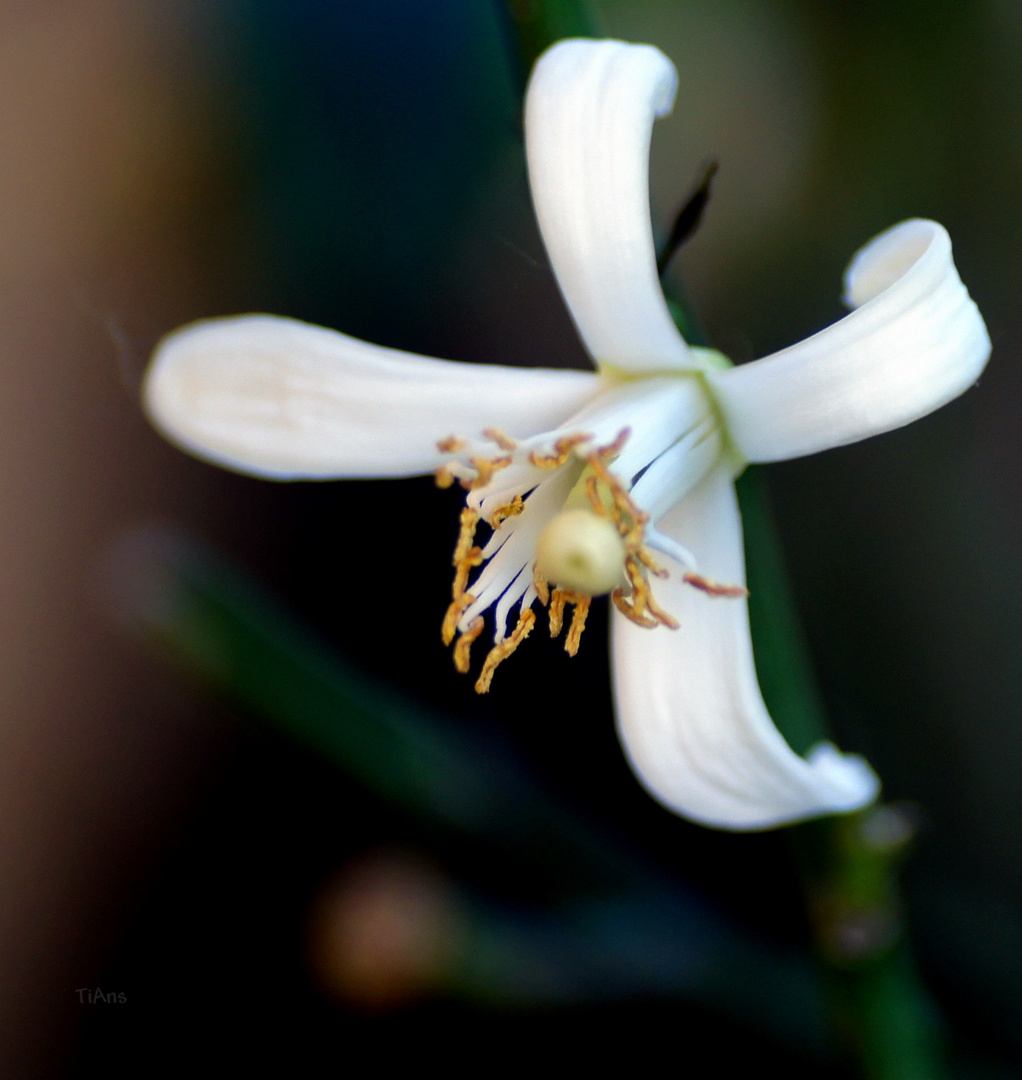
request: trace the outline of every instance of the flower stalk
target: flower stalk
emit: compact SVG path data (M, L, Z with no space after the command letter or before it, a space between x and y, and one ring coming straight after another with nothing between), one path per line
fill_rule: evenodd
M802 875L815 952L826 982L832 1035L867 1080L942 1080L947 1074L939 1014L919 976L905 930L899 873L916 833L911 808L881 804L848 814L797 825L790 830L794 858ZM736 483L744 535L751 629L757 677L763 697L778 728L798 754L831 737L826 712L791 589L764 479L757 466L750 466ZM700 322L679 290L669 301L672 313L695 345L709 344Z
M915 819L910 807L880 804L849 814L797 825L790 832L795 860L801 871L816 954L826 981L832 1034L868 1080L940 1080L947 1075L939 1014L919 976L906 934L899 874L915 836ZM790 587L765 485L758 469L752 465L736 484L745 535L750 616L757 675L763 695L776 725L797 753L830 736L825 710Z

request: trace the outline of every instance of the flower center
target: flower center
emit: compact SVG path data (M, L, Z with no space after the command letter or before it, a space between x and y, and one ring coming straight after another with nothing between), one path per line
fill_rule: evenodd
M650 579L669 576L653 557L654 547L685 567L684 581L712 595L737 595L745 591L699 577L692 553L651 526L651 513L659 517L710 470L722 454L717 417L699 379L663 375L615 383L557 429L519 441L492 427L476 439L452 435L436 444L448 459L435 476L441 488L459 483L467 492L454 559L453 595L441 628L444 643L453 647L456 670L468 673L472 644L484 633L486 612L492 613L494 640L474 688L485 694L500 663L512 654L536 626L535 602L547 610L552 638L567 627L563 645L570 656L576 654L593 596L608 593L620 613L640 626L678 628L678 622L655 602ZM489 536L477 542L479 526L488 526ZM517 608L517 622L508 623Z
M475 453L469 440L452 436L437 443L441 452L463 455L437 470L437 484L447 488L457 480L469 493L454 554L455 579L441 634L446 644L453 644L456 670L469 671L471 646L484 630L483 610L495 605L496 637L474 688L486 693L497 666L529 635L535 624L534 601L547 608L552 638L563 630L568 604L573 608L564 646L570 656L577 652L592 597L610 592L617 609L639 625L677 627L677 622L654 603L647 576L667 576L644 544L648 516L632 500L623 482L608 469L629 441L630 429L624 428L609 444L592 448L593 435L578 431L522 447L496 428L482 434L502 452L496 457ZM520 600L520 615L512 633L503 633L508 610ZM493 531L485 546L476 545L476 533L482 521ZM473 582L469 577L486 563Z

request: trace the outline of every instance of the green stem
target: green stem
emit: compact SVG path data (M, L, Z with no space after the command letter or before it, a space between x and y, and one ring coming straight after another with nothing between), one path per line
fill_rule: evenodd
M808 649L788 583L781 549L762 475L754 465L748 468L736 485L742 516L746 553L747 575L750 586L749 606L757 673L761 689L777 726L795 751L803 754L817 743L828 738L826 714L814 675Z
M911 813L894 806L877 806L849 815L825 819L790 830L797 860L802 867L818 957L827 979L833 1031L868 1080L936 1080L945 1076L939 1018L919 978L903 929L898 870L914 833ZM802 753L827 736L826 717L788 582L761 475L751 467L737 484L745 534L750 612L757 672L764 698L779 729L796 751Z
M919 978L903 928L898 871L913 834L911 815L894 806L876 806L857 813L816 821L790 830L796 859L801 866L818 958L829 989L831 1025L835 1038L857 1062L862 1076L871 1080L938 1080L946 1076L939 1016ZM749 467L736 484L744 530L750 615L757 675L765 701L778 728L795 751L802 754L829 736L826 714L791 591L764 481L757 467ZM668 302L681 331L692 344L709 344L696 316L677 289Z

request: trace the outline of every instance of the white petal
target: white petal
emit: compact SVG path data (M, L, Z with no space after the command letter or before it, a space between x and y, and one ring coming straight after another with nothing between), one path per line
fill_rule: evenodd
M730 436L740 453L749 461L782 460L857 441L907 424L952 400L975 382L989 357L990 342L983 320L957 274L946 230L935 222L917 219L903 222L876 238L855 256L846 274L846 301L859 307L834 325L796 345L758 361L706 376L715 392Z
M625 428L629 431L624 447L613 463L612 470L627 482L680 438L706 422L713 414L713 407L699 378L672 376L653 376L623 382L595 398L584 408L561 424L561 430L567 433L576 431L592 434L592 443L581 448L581 454L612 443Z
M437 450L436 441L450 435L477 436L484 427L499 427L524 438L552 428L591 399L604 385L597 375L585 372L518 369L443 361L376 346L333 331L285 318L254 315L195 323L170 335L158 346L143 389L149 418L169 439L198 456L239 471L280 479L411 475L433 471L448 457Z
M831 812L847 811L869 803L876 795L879 781L862 758L842 755L825 743L805 759L793 753L772 723L762 699L755 676L746 601L711 597L683 583L674 565L670 579L652 583L656 600L682 623L679 630L639 628L614 611L613 638L619 733L632 766L651 794L679 814L708 825L736 830L760 829ZM728 467L720 465L660 521L660 529L693 551L704 575L729 584L744 583L741 523Z
M619 42L573 39L557 43L541 56L533 71L526 98L525 131L532 195L543 238L563 295L587 349L597 362L635 372L699 367L673 324L659 283L650 220L648 172L649 143L654 119L671 111L677 78L671 63L656 47Z
M652 521L656 522L700 481L720 459L722 450L720 436L712 421L708 419L689 432L653 461L635 484L631 493L633 499L649 514Z

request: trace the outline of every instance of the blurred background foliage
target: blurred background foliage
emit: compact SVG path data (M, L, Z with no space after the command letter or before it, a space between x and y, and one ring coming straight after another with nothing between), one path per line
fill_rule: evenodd
M149 350L161 334L196 317L265 310L322 323L382 344L465 361L558 366L585 365L532 221L520 136L518 77L499 5L481 0L174 0L11 3L1 6L5 205L18 209L3 225L10 475L51 499L18 535L59 537L82 556L58 555L64 594L86 595L99 554L120 528L153 517L207 538L260 581L350 665L498 749L582 820L777 956L805 948L806 918L785 835L730 836L675 820L640 792L616 746L608 689L605 612L595 611L576 660L540 639L518 653L483 700L454 671L438 638L459 501L427 480L278 486L228 475L184 458L143 427L133 394ZM675 264L715 343L738 362L778 349L840 316L840 274L856 247L904 216L933 216L949 228L960 273L989 322L995 354L978 390L911 428L817 457L771 467L767 476L797 598L839 743L868 754L892 798L918 804L922 827L905 879L919 963L950 1026L956 1076L1003 1077L1022 1071L1022 635L1022 512L1019 251L1022 241L1022 6L1013 1L603 0L597 7L610 35L660 45L680 70L676 111L653 135L653 199L664 228L709 159L721 163L703 225ZM106 771L63 747L65 729L9 758L22 763L55 754L39 793L81 775L74 799L13 852L63 851L59 884L3 902L18 936L31 924L52 975L29 984L5 1043L10 1060L80 1076L147 1075L202 1054L235 1072L264 1065L308 1076L371 1052L381 1068L437 1059L456 1069L509 1059L637 1064L669 1052L682 1068L708 1061L721 1073L770 1064L795 1076L821 1075L811 1047L669 988L485 1007L485 992L426 994L440 965L428 932L405 951L426 958L383 985L337 973L329 912L397 910L399 925L519 926L541 955L554 951L541 914L571 906L561 885L504 853L464 847L285 735L250 725L239 707L205 704L131 649L104 670L103 694L85 705L76 690L98 661L78 652L79 675L46 705L86 745L123 763ZM66 656L58 601L44 608L32 655ZM128 1007L80 1007L77 986L126 992ZM36 400L60 405L23 431L17 415ZM78 641L102 620L82 614ZM55 341L41 362L40 327Z

